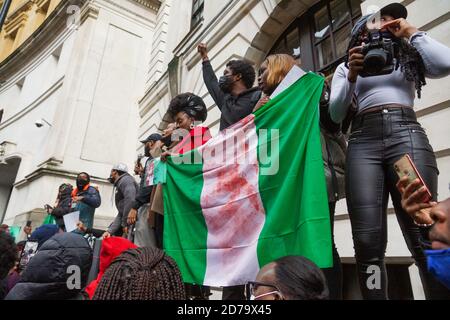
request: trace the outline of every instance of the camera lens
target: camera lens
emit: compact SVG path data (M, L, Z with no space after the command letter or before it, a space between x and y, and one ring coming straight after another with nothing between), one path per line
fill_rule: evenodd
M388 59L387 54L384 50L380 48L376 48L369 51L365 57L364 62L364 69L370 74L375 74L380 73L385 66L386 66L387 60Z

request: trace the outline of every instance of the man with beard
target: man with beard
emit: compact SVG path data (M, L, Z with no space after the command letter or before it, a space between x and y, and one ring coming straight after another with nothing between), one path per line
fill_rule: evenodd
M113 235L128 238L128 227L127 220L129 211L133 204L138 190L138 186L134 178L128 173L128 167L124 164L118 164L113 167L110 174L109 182L114 185L115 193L115 202L118 212L118 213L115 219L103 236L103 238L107 238Z
M155 247L156 245L154 231L149 229L146 216L148 215L148 205L150 201L150 197L152 190L152 186L147 186L145 185L147 169L153 159L152 151L156 146L157 142L161 140L162 136L158 132L150 135L147 139L140 142L144 144L145 152L145 156L147 159L144 168L140 167L140 163L138 163L135 172L140 172L141 179L138 192L137 193L132 208L129 212L127 221L130 226L135 224L134 243L139 246L150 246Z
M253 87L256 77L255 70L251 64L242 60L232 60L228 62L222 77L218 80L211 65L206 44L203 43L198 46L198 51L202 59L203 67L203 76L205 84L211 96L214 100L221 112L220 127L221 131L236 123L247 116L252 113L254 107L261 97L261 92L258 88Z
M76 187L72 193L72 205L73 211L79 211L80 213L79 218L81 223L88 229L92 229L94 224L94 216L96 208L100 207L101 203L101 199L99 191L94 187L90 185L91 179L90 174L83 172L77 176L76 183Z

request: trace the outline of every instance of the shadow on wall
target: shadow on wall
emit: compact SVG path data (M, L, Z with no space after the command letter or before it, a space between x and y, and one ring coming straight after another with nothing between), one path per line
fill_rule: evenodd
M0 183L0 222L3 222L6 211L7 210L9 201L15 180L20 166L21 160L20 158L14 158L6 160L0 156L0 178L1 176Z

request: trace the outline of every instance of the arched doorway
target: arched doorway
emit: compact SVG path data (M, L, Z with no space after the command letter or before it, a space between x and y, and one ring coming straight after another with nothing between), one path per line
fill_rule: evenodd
M361 6L362 0L334 0L308 1L284 0L279 3L252 42L252 46L247 51L246 58L252 60L258 65L267 55L277 53L286 53L292 55L301 60L302 67L306 70L321 72L327 75L333 73L337 65L342 62L346 54L351 29L357 19L361 17Z
M10 198L20 165L21 159L17 157L7 159L0 159L0 218L0 222L3 222Z

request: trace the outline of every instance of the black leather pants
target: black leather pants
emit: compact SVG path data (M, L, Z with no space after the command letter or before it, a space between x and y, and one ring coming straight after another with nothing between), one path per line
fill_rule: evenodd
M427 270L426 261L420 239L421 235L419 229L401 207L401 199L400 194L396 188L398 177L393 168L394 163L408 152L436 201L437 195L437 189L438 171L435 156L424 130L418 122L414 111L409 108L391 108L387 107L382 110L359 115L353 121L347 157L346 185L347 201L351 222L360 287L364 299L387 299L387 280L384 259L387 242L387 216L388 196L391 195L397 218L408 247L419 269L422 282L427 299L450 299L450 291L439 284ZM373 281L374 270L380 270L380 286Z
M339 254L335 244L334 237L334 220L335 214L336 202L329 202L330 220L331 226L332 244L333 266L334 267L322 269L327 281L329 290L329 296L330 300L343 300L343 273L342 266Z

